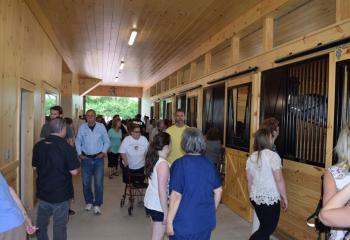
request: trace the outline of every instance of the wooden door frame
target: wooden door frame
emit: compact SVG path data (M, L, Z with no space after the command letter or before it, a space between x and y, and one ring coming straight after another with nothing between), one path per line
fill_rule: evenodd
M261 73L252 73L254 74L245 75L238 78L235 78L225 82L225 98L224 121L224 144L226 151L225 157L231 156L236 153L241 159L246 157L244 151L239 150L231 148L226 146L227 124L228 99L227 98L229 88L247 84L251 84L251 95L250 130L250 144L248 153L253 151L254 133L258 128L259 124L258 120L259 118L259 110L260 98L259 100L260 92L260 85ZM227 202L226 204L230 205L232 209L236 209L237 213L242 217L251 222L252 217L252 213L251 209L247 209L247 207L242 205L237 202L238 206L231 201L229 193L226 196ZM227 161L225 165L225 169L226 175L228 172L229 164ZM245 191L245 188L240 190ZM239 177L240 180L243 177ZM246 195L249 196L249 193Z
M35 125L34 121L35 119L34 115L34 111L27 111L32 113L27 117L28 122L26 123L32 125L25 131L24 148L24 153L22 154L26 156L26 161L24 162L24 166L22 166L22 158L21 154L22 146L23 145L19 144L18 151L19 161L18 159L17 178L17 189L19 194L22 174L20 169L24 168L24 190L25 188L24 197L25 195L24 202L25 207L32 208L34 207L35 198L34 183L35 185L34 177L34 173L31 162L32 158L32 149L34 145L34 133ZM21 113L22 107L22 91L26 91L31 95L30 100L25 103L27 109L34 109L35 99L35 91L36 85L28 80L21 79L20 83L19 94L19 122L19 129L21 129L22 119ZM22 131L24 130L19 130L19 139L21 139Z

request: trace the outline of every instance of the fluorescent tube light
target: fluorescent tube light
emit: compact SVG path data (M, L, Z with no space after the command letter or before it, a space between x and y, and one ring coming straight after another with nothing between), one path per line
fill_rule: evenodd
M123 70L125 64L124 61L121 61L120 68L119 69L120 71Z
M128 43L129 46L132 46L133 45L137 35L137 31L136 30L132 30Z

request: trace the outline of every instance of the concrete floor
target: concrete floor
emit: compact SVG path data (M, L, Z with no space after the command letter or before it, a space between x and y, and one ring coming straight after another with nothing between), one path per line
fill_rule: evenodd
M102 207L102 215L98 216L94 216L92 212L87 212L83 209L85 205L83 197L81 181L80 177L75 177L74 181L75 191L75 199L71 207L76 211L75 215L70 217L68 225L68 239L78 240L142 240L151 239L151 226L149 220L145 215L143 205L136 205L132 216L128 216L127 205L120 209L120 200L124 189L124 185L121 181L121 175L112 179L105 177L104 184L104 203ZM217 214L217 226L212 235L212 240L229 240L234 239L241 240L249 238L251 227L249 223L243 220L224 205L220 204ZM50 235L51 235L52 224L50 227Z

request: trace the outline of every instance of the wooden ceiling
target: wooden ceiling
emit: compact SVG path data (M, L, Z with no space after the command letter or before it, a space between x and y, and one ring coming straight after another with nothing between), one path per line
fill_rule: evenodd
M149 86L155 79L151 77L163 70L165 65L170 62L174 56L185 56L245 11L261 1L257 0L133 0L37 0L39 8L46 17L64 52L65 59L68 65L82 76L103 79L103 84L110 85ZM138 35L133 46L127 44L132 28L138 29ZM121 60L125 60L125 68L119 74L119 68ZM119 75L119 79L115 81L115 75Z

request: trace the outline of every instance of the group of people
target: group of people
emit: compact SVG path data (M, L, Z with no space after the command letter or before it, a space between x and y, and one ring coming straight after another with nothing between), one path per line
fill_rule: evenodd
M0 224L0 236L4 239L25 239L25 231L31 234L37 230L37 239L48 240L47 229L49 218L53 216L54 225L53 232L55 239L67 239L67 225L70 206L70 201L74 196L72 176L79 174L81 166L83 191L86 212L92 210L95 215L100 215L103 202L104 158L108 156L109 165L119 164L130 173L141 173L149 180L144 199L145 210L152 223L152 240L163 239L166 232L171 240L184 239L209 239L216 222L216 210L220 201L222 190L221 181L215 164L220 154L220 134L217 129L210 129L205 137L199 129L185 126L185 113L179 109L175 115L175 125L165 129L163 121L146 136L141 135L143 124L136 119L124 133L120 116L112 118L111 127L108 131L103 124L96 121L96 112L91 109L86 112L86 122L79 127L76 136L71 128L62 117L62 108L56 106L51 108L50 121L43 126L41 133L42 140L34 145L32 165L37 174L36 185L38 201L37 221L34 227L24 207L13 189L7 185L4 178L0 173L0 214L10 220ZM254 136L254 152L247 158L246 171L250 203L257 216L254 222L253 232L250 239L267 240L277 227L281 207L284 211L289 207L282 170L282 162L276 148L275 141L279 134L279 123L274 117L265 120ZM350 124L341 131L335 150L339 160L337 164L327 169L324 176L323 208L319 217L328 226L336 227L331 231L331 239L348 239L350 223L347 219L350 209L347 204L350 199ZM94 194L91 185L94 177Z
M100 215L103 202L104 158L108 156L110 166L120 163L123 169L145 174L149 183L144 200L146 212L152 219L153 230L152 239L162 239L166 229L171 239L195 239L202 236L209 239L211 232L215 225L215 210L220 201L221 193L221 183L214 162L203 155L206 148L206 141L200 130L185 125L185 114L180 110L176 112L175 125L167 128L167 124L163 121L159 121L146 136L142 136L144 125L137 117L125 132L119 116L114 117L111 123L111 128L107 131L106 126L102 123L97 122L96 112L91 109L86 112L85 122L80 125L76 135L71 121L63 118L63 109L59 106L55 106L50 109L50 119L43 125L40 136L41 140L34 145L32 164L33 168L36 172L36 195L38 199L37 220L34 226L20 200L12 188L8 186L4 178L0 174L0 199L2 203L0 209L6 207L7 212L4 216L11 221L0 224L0 232L2 239L26 239L25 229L30 235L36 231L37 240L48 240L47 229L50 217L53 217L53 231L54 239L67 239L67 225L70 212L70 203L74 196L72 176L78 175L81 170L83 191L86 212L92 210L95 215ZM92 179L94 183L94 193L92 189Z

